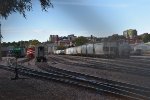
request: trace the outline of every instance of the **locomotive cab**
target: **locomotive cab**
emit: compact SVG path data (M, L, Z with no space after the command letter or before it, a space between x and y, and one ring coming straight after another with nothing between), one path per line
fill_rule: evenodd
M39 62L46 62L47 60L45 56L45 50L44 46L38 46L36 49L36 61Z

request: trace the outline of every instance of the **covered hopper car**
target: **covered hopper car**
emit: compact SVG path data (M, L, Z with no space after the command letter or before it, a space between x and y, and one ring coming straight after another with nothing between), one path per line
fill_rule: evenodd
M124 43L112 42L104 42L102 43L91 43L75 47L68 48L64 50L64 53L67 55L75 55L90 56L98 57L113 58L118 57L125 58L129 58L130 56L130 47L128 43ZM59 50L59 53L57 50L53 53L58 54L62 51Z

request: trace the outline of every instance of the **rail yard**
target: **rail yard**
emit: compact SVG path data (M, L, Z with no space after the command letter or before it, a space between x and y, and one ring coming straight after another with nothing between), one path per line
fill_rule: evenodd
M149 59L129 58L131 59L106 59L100 58L82 57L63 56L65 55L61 56L50 56L49 59L56 63L52 64L52 65L57 67L59 68L63 68L67 70L75 70L78 72L79 72L96 76L107 78L114 80L119 80L125 82L133 83L139 85L143 85L148 87L150 86L149 81L150 83L149 76ZM62 64L63 64L63 66L59 66Z
M132 99L139 100L149 100L150 98L150 83L149 75L150 68L149 64L150 58L146 58L132 57L131 55L130 59L119 59L121 58L111 59L98 58L88 57L77 56L61 55L48 55L47 58L47 62L36 62L35 58L29 61L28 59L24 58L20 60L18 58L18 70L19 74L24 76L42 80L54 81L55 82L62 85L75 87L77 90L80 89L85 89L93 93L103 95L107 97L104 100L107 98L123 100L129 99L134 100ZM14 71L15 66L1 66L1 68L10 71Z
M105 50L106 47L113 48L108 45L102 47L103 54L95 56L99 52L87 53L90 51L95 51L96 49L80 47L80 49L73 47L68 50L64 50L65 53L60 52L52 54L47 54L47 47L44 45L38 45L38 46L30 48L27 51L26 58L18 58L20 55L19 51L13 51L14 57L8 57L4 60L5 64L0 66L1 68L15 73L13 80L19 80L19 74L26 77L40 80L45 81L52 81L58 84L76 87L78 89L85 89L96 94L100 94L107 97L124 100L128 99L129 100L150 100L150 78L149 80L150 72L150 67L149 65L150 57L146 56L131 56L129 52L125 53L125 58L124 55L124 51L123 51L114 45L113 49L109 49ZM122 53L117 53L116 50L120 50L118 51ZM87 51L84 54L83 51ZM101 44L98 46L102 46Z

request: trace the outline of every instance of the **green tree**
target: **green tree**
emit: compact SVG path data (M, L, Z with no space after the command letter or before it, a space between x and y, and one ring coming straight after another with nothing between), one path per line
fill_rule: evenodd
M29 44L31 45L35 45L35 46L39 44L40 42L37 40L29 40Z
M15 12L19 12L21 14L25 17L26 17L25 12L27 11L31 11L32 9L32 4L33 0L0 0L0 16L6 19L9 15ZM47 8L52 7L53 7L52 2L51 4L51 0L37 0L40 1L41 6L42 10L47 11Z
M137 35L137 39L142 40L142 36L140 34L138 37Z
M88 39L85 37L82 36L77 38L72 42L77 46L78 46L88 43Z
M146 33L148 34L143 34L142 37L142 39L144 43L149 42L150 42L150 34Z
M6 42L3 42L2 45L2 47L7 47L8 46Z
M67 48L63 45L61 45L57 47L57 50L63 50Z
M111 41L115 41L123 39L124 39L126 38L122 35L115 34L113 35L108 37L108 40Z
M14 41L12 43L11 42L9 46L12 46L17 47L18 43Z
M5 18L5 19L11 14L15 12L17 12L21 14L26 18L26 16L25 12L27 11L31 11L32 9L32 4L33 0L0 0L0 18ZM43 11L47 11L47 8L52 7L53 7L52 2L51 4L51 0L37 0L40 1L41 7ZM1 59L1 42L0 44L0 61Z

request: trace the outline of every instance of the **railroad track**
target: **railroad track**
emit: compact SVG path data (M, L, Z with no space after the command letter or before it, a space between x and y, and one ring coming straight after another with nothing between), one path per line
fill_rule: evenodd
M143 58L139 58L131 57L128 59L117 58L113 59L97 58L91 57L76 56L64 55L62 55L64 56L60 55L56 55L59 56L65 57L75 60L75 59L79 59L82 58L80 59L94 60L94 61L97 60L95 61L103 60L107 61L105 60L114 61L121 62L125 61L130 62L128 61L132 62L144 63L150 63L150 60L146 58L145 59ZM139 62L139 61L140 61L141 62Z
M89 61L88 63L84 64L83 63L81 64L82 63L73 62L63 59L65 58L61 58L54 56L53 57L49 57L51 60L56 61L60 63L71 65L81 67L85 67L104 70L118 71L116 72L126 73L140 75L149 77L150 75L150 69L145 69L132 67L125 65L112 63L102 62L91 62Z
M47 69L43 69L47 71L48 72L42 71L38 71L34 69L24 67L24 66L19 65L18 70L19 74L31 77L40 79L53 80L55 81L73 85L82 87L97 91L98 92L109 94L114 94L112 95L124 97L127 99L136 100L149 100L150 98L150 89L145 87L142 87L125 83L118 82L106 79L96 77L74 72L67 71L65 70L59 69L52 67L44 67L40 66L40 68L49 68ZM15 69L15 67L7 66L0 66L0 68L11 71L14 71ZM29 60L25 60L20 62L22 62L22 63L27 61Z
M95 79L97 80L91 79L94 77L83 74L72 72L68 72L63 70L63 72L59 70L54 69L52 70L48 70L48 72L40 71L39 71L32 69L21 66L19 66L18 69L19 74L23 75L40 79L52 80L60 82L74 85L86 88L93 90L96 90L98 92L110 94L112 94L116 96L120 96L126 98L126 99L143 100L149 100L150 98L150 90L149 88L141 87L133 85L117 82L105 79L99 78ZM14 71L14 67L1 66L0 68L11 71ZM89 77L90 77L90 79L86 78Z
M149 71L150 67L150 62L146 61L141 63L141 61L140 60L132 59L109 59L97 58L99 59L95 58L87 57L73 56L60 56L60 55L57 57L64 59L64 58L69 60L78 61L86 62L91 63L108 63L106 64L113 63L115 65L120 64L121 66L126 65L123 67L127 66L135 68L148 69Z
M75 72L73 72L57 68L55 68L51 66L44 67L40 66L39 67L39 68L45 71L59 74L60 75L65 75L65 76L73 78L74 76L77 79L86 80L86 81L94 83L96 87L97 86L100 85L101 86L102 84L102 87L105 86L109 88L108 90L105 88L103 88L107 90L103 90L109 92L107 93L112 93L116 95L116 94L119 95L131 98L133 99L137 99L141 100L138 97L139 95L134 96L134 98L132 98L133 96L133 94L138 94L139 93L140 95L144 95L148 96L148 99L150 94L150 89L145 87L142 87L130 84L118 82L111 80L106 79L93 76L90 76L88 75ZM129 95L127 96L128 92L129 94ZM130 92L132 94L130 95ZM117 88L117 92L116 90ZM136 90L136 93L135 92Z
M99 63L103 62L108 63L114 63L123 64L127 66L129 66L135 68L150 69L150 62L145 60L143 61L142 62L140 58L140 60L134 59L108 59L98 58L100 59L94 58L85 57L75 56L58 56L61 57L72 60L76 60L81 61L81 60L85 62L92 62L93 63L94 62Z

